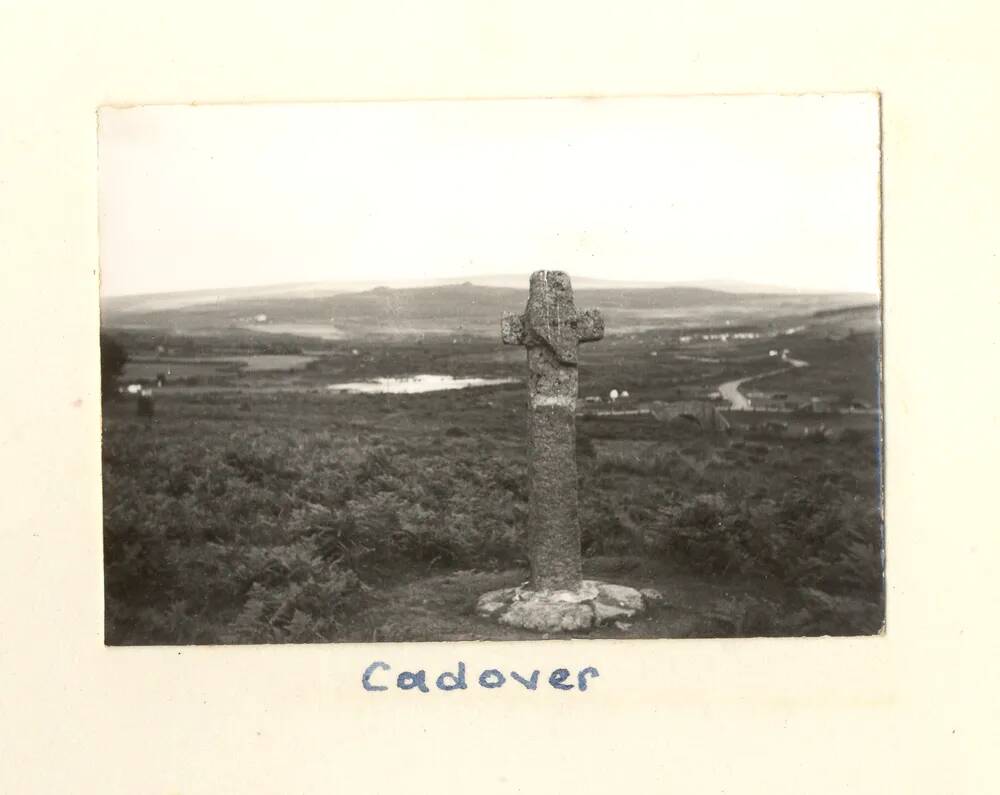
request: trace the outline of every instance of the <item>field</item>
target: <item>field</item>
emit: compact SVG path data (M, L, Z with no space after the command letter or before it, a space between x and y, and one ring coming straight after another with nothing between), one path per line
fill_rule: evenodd
M472 335L321 341L226 330L199 335L163 330L111 330L134 358L156 360L158 348L193 360L262 353L311 356L313 360L278 371L248 367L185 378L156 391L154 419L139 419L131 399L110 399L104 413L104 493L107 643L231 643L532 638L532 634L496 626L473 615L472 606L481 592L526 580L525 395L521 384L412 395L344 395L325 390L328 383L416 373L524 378L524 352ZM580 417L576 425L586 573L663 592L665 601L640 620L591 632L590 637L707 637L761 635L869 634L880 630L884 615L878 415L831 415L816 420L848 428L838 435L806 434L796 438L768 433L751 413L733 412L729 433L702 433L685 421L660 422L647 414ZM775 368L768 338L740 343L678 343L675 331L662 328L613 336L585 348L581 360L581 397L626 388L636 408L645 401L708 397L722 381ZM798 388L825 396L877 401L877 338L867 329L831 335L829 322L818 322L795 338L793 352L812 362Z

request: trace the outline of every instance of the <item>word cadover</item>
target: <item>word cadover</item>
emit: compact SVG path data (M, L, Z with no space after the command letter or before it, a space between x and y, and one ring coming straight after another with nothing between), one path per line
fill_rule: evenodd
M415 671L405 670L393 675L391 666L383 661L374 661L364 671L361 679L364 690L371 692L383 692L394 688L400 690L415 690L421 693L428 693L433 689L445 692L469 689L466 663L458 662L456 671L445 671L429 679L426 670L420 669ZM588 690L589 680L601 675L596 668L588 666L573 674L568 668L555 668L542 680L540 669L532 670L528 675L512 670L505 673L495 668L484 669L473 680L478 687L485 689L498 689L508 685L524 688L531 691L537 690L541 681L553 689L564 691L577 690L584 692Z

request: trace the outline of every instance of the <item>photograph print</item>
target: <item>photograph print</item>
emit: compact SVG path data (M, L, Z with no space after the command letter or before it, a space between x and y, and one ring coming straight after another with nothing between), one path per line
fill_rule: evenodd
M885 616L881 362L879 98L875 94L107 107L99 112L103 535L106 645L846 636L881 634Z

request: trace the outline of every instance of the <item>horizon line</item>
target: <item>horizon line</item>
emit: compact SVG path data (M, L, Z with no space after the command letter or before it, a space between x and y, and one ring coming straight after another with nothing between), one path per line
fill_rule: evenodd
M118 293L101 293L100 300L232 291L248 291L279 288L366 285L361 291L402 284L401 289L462 284L468 284L488 288L497 288L497 285L477 284L476 279L525 278L525 289L532 271L520 272L505 272L419 278L361 279L262 282L253 284L157 290L153 291ZM749 291L764 294L770 292L793 292L805 294L846 294L867 295L880 299L881 290L877 287L873 290L844 287L813 287L764 283L720 277L714 277L701 280L663 281L640 279L607 279L599 277L579 276L579 280L602 283L601 287L573 286L577 290L600 289L614 289L618 284L623 289L698 288L715 290L719 292L734 292L718 285L740 286L753 289Z

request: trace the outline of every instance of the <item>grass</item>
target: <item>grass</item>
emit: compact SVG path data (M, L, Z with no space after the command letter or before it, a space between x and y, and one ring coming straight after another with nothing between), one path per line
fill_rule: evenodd
M873 333L857 333L841 339L828 339L818 336L808 336L794 341L794 355L809 362L811 367L790 369L778 375L763 378L753 383L753 388L769 392L783 392L808 395L828 395L846 402L858 398L873 406L878 404L879 372L875 364L878 360L878 337ZM870 366L858 367L859 362L868 362Z
M533 638L474 617L471 607L479 593L525 579L526 483L524 393L519 385L417 395L352 396L323 393L321 386L334 380L424 372L488 376L521 375L524 354L483 340L456 346L449 340L329 346L321 359L297 374L253 373L229 384L233 391L160 390L152 423L138 419L131 401L108 401L104 419L104 496L107 642L114 644L290 642ZM872 633L879 630L884 615L879 480L874 430L831 442L704 435L645 417L598 417L578 421L578 454L585 568L596 576L663 591L666 602L624 629L595 630L593 636L672 637ZM670 390L706 388L747 366L747 362L700 363L647 355L664 341L641 335L635 339L611 338L584 352L581 393L625 386L643 398L671 397ZM873 366L861 357L854 367Z

